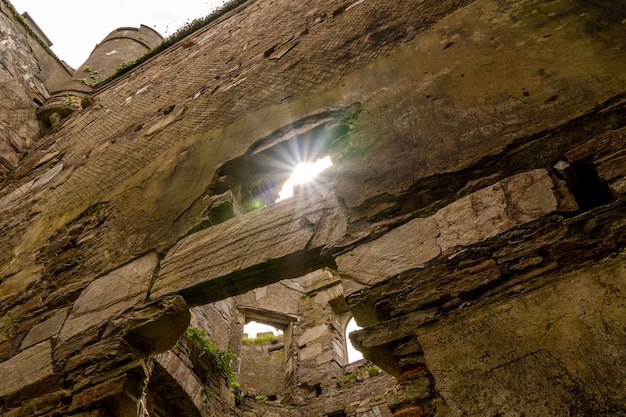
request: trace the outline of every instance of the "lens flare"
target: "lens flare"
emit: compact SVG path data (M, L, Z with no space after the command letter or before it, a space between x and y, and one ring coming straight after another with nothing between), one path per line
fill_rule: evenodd
M316 162L299 164L294 169L291 175L279 193L279 197L276 201L281 201L292 196L293 196L293 185L309 183L320 173L333 165L329 155L325 157L317 160Z

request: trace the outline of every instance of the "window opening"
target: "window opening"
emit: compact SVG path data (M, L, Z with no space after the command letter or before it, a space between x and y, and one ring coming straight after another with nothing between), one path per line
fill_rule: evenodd
M264 138L258 140L245 154L226 163L219 170L210 190L212 194L217 195L230 191L245 213L285 199L310 187L314 188L318 185L332 181L332 170L328 170L324 175L316 175L332 165L332 149L340 148L339 143L347 138L350 126L343 113L312 116L283 127ZM224 217L220 212L215 217Z
M271 335L276 336L283 335L283 331L275 327L265 324L254 321L250 321L250 322L244 325L244 334L246 334L248 339L257 339L257 337L269 336L271 332Z
M347 342L346 345L348 357L348 363L353 363L362 359L363 359L362 353L355 349L349 336L350 333L362 329L357 324L354 318L351 318L347 325L345 333Z

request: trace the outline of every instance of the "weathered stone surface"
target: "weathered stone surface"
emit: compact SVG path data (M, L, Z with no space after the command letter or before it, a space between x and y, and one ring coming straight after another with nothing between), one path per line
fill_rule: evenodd
M457 300L483 287L487 287L502 276L502 272L494 260L489 259L476 265L472 265L441 277L432 282L417 286L413 289L407 289L402 296L382 301L377 304L378 318L395 317L400 317L413 311L437 304L444 304L446 300Z
M17 152L8 144L0 141L0 164L5 166L6 168L11 169L15 168L18 164L19 160L19 156Z
M424 268L425 264L434 259L442 253L447 254L498 235L515 227L537 219L556 210L557 201L553 191L554 184L546 170L534 170L516 175L460 199L436 212L433 216L413 220L393 230L379 238L337 257L336 262L344 283L344 294L347 296L368 286L372 286L407 271Z
M0 390L0 397L4 397L29 387L44 380L53 375L52 360L52 350L50 342L44 342L20 353L7 361L0 363Z
M20 408L19 417L31 417L43 415L53 410L59 410L64 408L63 402L71 397L71 391L67 390L63 390L41 396L41 397L25 401Z
M59 333L67 315L69 309L62 309L47 320L37 325L31 329L22 342L21 349L24 349L49 338Z
M410 381L404 382L388 390L386 393L387 404L389 408L393 410L403 405L410 405L415 403L415 401L425 399L429 397L431 392L431 385L429 377L421 377L419 378L411 379Z
M535 291L520 295L515 299L503 299L480 308L469 308L415 330L423 347L427 365L434 377L437 389L452 409L469 416L482 416L497 413L511 413L521 409L533 416L570 416L572 412L582 415L611 415L604 410L616 410L617 416L622 411L626 393L624 367L614 365L626 362L624 341L626 336L620 323L626 320L626 312L623 301L626 291L626 262L623 253L607 263L574 271L557 277L548 285Z
M16 408L9 410L0 414L1 417L18 417L20 412L20 410L19 408Z
M303 275L313 265L323 266L320 254L321 247L333 243L345 233L346 220L334 196L330 195L317 195L304 199L292 199L249 213L245 216L233 219L194 234L182 240L171 249L161 263L159 274L151 290L152 299L168 294L182 293L190 304L215 302L227 294L232 295L244 292L257 286L264 285L283 279ZM322 241L312 244L321 236L326 238Z
M137 398L132 398L132 393L137 391L135 386L137 382L134 377L128 374L124 374L101 383L76 394L72 398L72 402L69 408L70 412L77 410L99 401L107 400L113 402L109 407L111 411L115 410L115 415L122 417L131 416L131 411L137 411Z
M435 240L439 233L436 223L432 218L426 219L416 219L392 231L373 241L360 246L356 249L338 257L336 261L341 275L362 284L373 285L378 283L407 270L417 268L423 268L427 262L435 258L441 253L441 249Z
M22 270L13 275L10 276L0 284L0 303L11 297L18 295L31 285L37 282L41 277L41 266L34 266L30 268Z
M316 343L310 344L300 350L299 357L300 361L305 361L319 357L323 352L323 344L320 342Z
M325 325L320 325L313 328L309 329L303 333L303 335L299 337L298 342L299 347L303 347L309 343L319 339L325 335L329 332L328 326L324 324Z
M0 126L7 127L13 132L32 143L39 137L39 126L33 115L37 106L32 99L37 99L43 102L49 95L42 81L42 75L35 55L30 47L26 36L10 19L5 13L10 13L4 4L0 13L0 25L3 35L3 50L0 56L0 78L2 82L2 88L0 88ZM0 144L8 145L12 142L7 136L1 135Z
M60 343L66 341L90 327L104 323L123 312L140 304L145 300L150 282L157 264L157 254L151 253L124 266L94 281L84 290L76 301L59 335Z
M459 200L440 210L433 216L438 224L439 234L437 242L443 252L448 253L456 248L470 245L495 236L514 227L536 219L557 209L556 199L552 191L553 183L546 170L535 170L516 175Z

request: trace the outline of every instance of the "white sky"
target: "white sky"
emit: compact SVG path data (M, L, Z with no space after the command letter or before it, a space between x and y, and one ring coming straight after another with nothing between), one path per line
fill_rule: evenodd
M346 346L348 354L348 362L352 363L363 358L362 354L353 347L348 335L353 331L361 329L356 323L354 319L351 319L347 326L346 331L347 344ZM273 331L275 335L283 332L271 326L251 321L244 326L244 333L247 333L249 338L253 339L256 338L257 333Z
M49 0L10 0L20 14L27 11L54 45L50 48L73 68L78 68L87 58L96 45L112 31L120 27L138 27L142 24L155 29L165 37L191 20L205 16L218 7L224 4L224 0L179 0L175 1L157 0L111 0L100 2L89 2L74 0L53 1Z

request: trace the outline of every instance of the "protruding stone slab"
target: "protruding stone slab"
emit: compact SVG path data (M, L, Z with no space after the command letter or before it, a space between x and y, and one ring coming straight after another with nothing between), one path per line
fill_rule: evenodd
M75 302L71 312L62 329L59 338L61 342L65 341L89 328L106 322L128 309L140 304L145 300L150 282L157 264L157 256L154 252L127 264L94 281L86 288Z
M430 218L418 218L387 233L374 241L367 243L344 255L338 257L336 261L341 274L354 280L361 284L374 285L407 270L415 268L423 268L427 262L435 258L440 254L441 250L436 241L438 235L437 224Z
M381 237L338 257L336 261L343 282L345 295L349 295L369 286L378 284L409 270L424 268L427 263L441 254L449 254L498 235L515 227L537 219L556 210L558 204L553 190L554 184L546 170L539 169L518 174L469 195L441 209L432 216L413 220L389 232Z
M557 201L553 191L554 184L546 170L539 169L518 174L467 196L441 209L433 216L437 222L440 235L437 241L443 253L448 253L459 247L468 246L498 235L517 226L537 219L557 209Z
M209 303L284 279L300 276L314 268L324 266L320 254L322 247L331 244L344 236L347 222L346 217L333 194L327 195L314 195L307 198L288 200L249 213L188 236L173 247L161 263L161 268L151 292L152 300L169 294L181 293L190 305Z
M0 398L15 393L36 383L41 382L53 374L52 361L52 351L50 342L44 342L24 351L8 360L0 364Z

